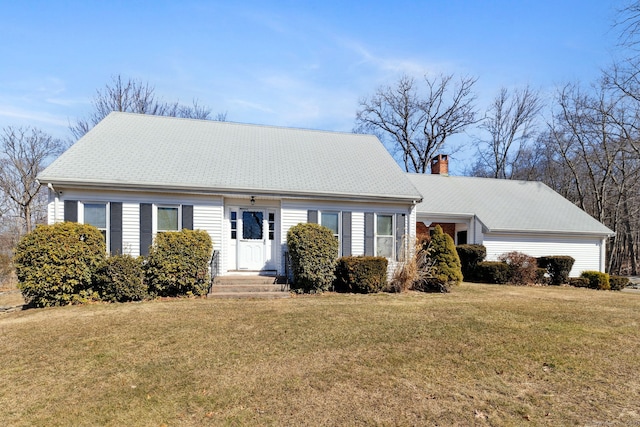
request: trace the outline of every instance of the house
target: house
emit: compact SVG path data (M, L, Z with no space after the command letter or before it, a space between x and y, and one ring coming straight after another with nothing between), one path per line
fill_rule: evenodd
M49 188L48 222L75 221L94 225L103 232L110 253L146 255L156 233L185 229L202 229L208 232L219 255L217 273L223 275L244 272L278 275L284 274L287 230L300 222L317 222L330 228L338 240L341 255L380 255L396 261L405 236L415 236L416 206L422 196L375 136L175 118L114 112L104 119L41 173L37 179Z
M519 251L535 257L551 255L570 255L576 260L570 275L579 276L582 271L589 270L605 271L606 241L615 233L543 183L537 182L454 176L448 176L448 156L436 156L431 162L432 174L408 174L409 179L425 198L417 206L417 234L428 233L429 228L438 224L453 237L456 244L483 244L487 249L487 260L496 260L502 254L512 251Z

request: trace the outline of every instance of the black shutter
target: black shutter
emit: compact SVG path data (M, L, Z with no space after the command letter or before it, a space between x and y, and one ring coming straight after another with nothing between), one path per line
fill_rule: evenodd
M122 202L110 202L110 221L109 225L110 241L110 254L113 255L122 254L123 239L122 232Z
M147 256L149 253L149 249L153 242L152 239L152 209L153 205L146 203L140 203L140 255Z
M78 202L73 200L64 200L64 221L74 222L78 222Z
M341 238L342 246L342 256L350 256L352 253L352 233L351 229L352 227L352 219L351 212L342 212L342 234Z
M375 234L374 213L370 212L365 212L364 216L365 252L365 256L374 256L374 242Z
M400 260L401 256L403 253L403 237L406 235L405 220L406 215L402 213L396 213L396 230L395 234L396 246L396 260Z
M182 229L194 230L193 229L193 205L182 205Z
M309 223L313 223L317 224L318 222L318 211L316 210L308 210L307 215L307 222Z

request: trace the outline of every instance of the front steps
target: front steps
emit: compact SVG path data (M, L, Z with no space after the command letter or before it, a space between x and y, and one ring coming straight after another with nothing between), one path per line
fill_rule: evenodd
M230 275L226 276L220 276L215 278L211 291L207 296L209 298L263 298L267 299L280 298L286 298L290 297L288 285L279 282L278 278L274 276L244 275Z

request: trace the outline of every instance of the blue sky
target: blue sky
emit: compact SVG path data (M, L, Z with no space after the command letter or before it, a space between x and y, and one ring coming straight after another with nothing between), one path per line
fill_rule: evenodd
M343 131L352 131L359 98L374 92L379 85L392 83L404 72L418 77L442 72L479 77L477 88L481 106L489 102L502 86L513 88L528 84L546 94L567 81L592 82L614 57L617 32L611 28L623 0L387 1L354 2L344 1L248 1L239 2L197 1L22 1L0 0L0 127L34 125L60 138L69 138L68 123L88 115L96 89L102 88L117 74L151 83L162 99L190 104L193 99L217 112L226 112L229 121Z

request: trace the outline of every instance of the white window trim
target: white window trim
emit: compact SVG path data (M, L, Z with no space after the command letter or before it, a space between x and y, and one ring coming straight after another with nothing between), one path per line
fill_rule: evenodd
M79 201L78 203L81 207L81 209L78 209L78 223L85 224L84 218L85 204L105 204L105 217L106 215L105 223L106 227L105 229L105 242L107 253L109 253L110 249L110 202L100 201L87 200L85 201ZM100 230L104 229L98 228Z
M396 220L396 215L392 213L375 213L374 218L374 252L375 256L378 256L378 237L391 237L392 242L391 247L391 256L386 259L395 260L396 258ZM378 235L378 216L391 216L391 235Z
M318 210L318 221L319 225L322 225L322 213L329 214L336 214L338 221L338 231L337 235L334 234L335 237L337 237L338 245L338 257L342 256L342 211L332 210Z
M158 232L181 231L182 229L182 204L162 204L154 204L152 214L152 230L154 237ZM177 230L158 230L158 226L157 222L158 218L158 208L177 208L178 212L178 219Z

